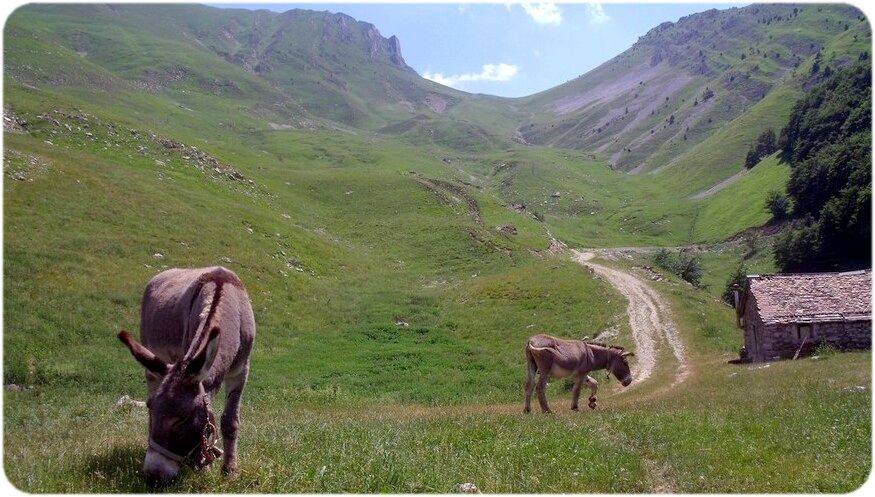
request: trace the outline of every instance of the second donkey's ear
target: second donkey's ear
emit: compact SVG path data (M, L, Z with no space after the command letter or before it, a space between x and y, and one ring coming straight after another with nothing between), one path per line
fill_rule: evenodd
M626 357L631 357L635 355L634 352L624 352L620 355L625 358Z
M136 360L142 364L146 369L153 373L163 376L168 371L168 365L160 359L153 353L134 339L128 331L123 330L119 333L118 337L127 347Z

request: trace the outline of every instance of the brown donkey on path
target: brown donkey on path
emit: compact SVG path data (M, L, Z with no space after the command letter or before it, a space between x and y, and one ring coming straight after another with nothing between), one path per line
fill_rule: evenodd
M242 283L234 273L222 267L193 269L170 269L155 276L146 286L141 311L141 344L135 341L129 332L123 330L118 337L128 347L134 358L146 368L146 381L149 392L149 443L143 467L146 478L153 483L166 483L175 478L183 463L198 468L207 466L223 452L217 448L217 437L211 401L224 382L227 399L221 421L224 452L223 470L227 473L236 473L240 399L249 373L249 358L255 335L255 320L248 295Z
M540 334L532 337L528 340L525 350L528 368L528 374L526 386L524 413L531 413L531 400L532 392L535 387L535 374L541 373L537 384L538 398L542 411L546 413L551 412L546 400L545 387L550 377L561 378L574 375L575 381L572 393L572 410L578 410L578 404L582 383L586 382L590 388L589 407L595 409L597 400L596 395L599 383L588 374L594 370L608 369L626 387L633 381L627 357L635 355L631 352L627 352L621 347L577 340L566 340L547 335Z

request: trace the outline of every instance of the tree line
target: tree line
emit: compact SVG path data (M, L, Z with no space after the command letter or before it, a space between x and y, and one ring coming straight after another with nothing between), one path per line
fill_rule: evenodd
M793 218L793 226L778 237L775 244L775 261L781 270L787 272L848 270L871 267L871 66L868 57L857 62L832 73L795 104L788 122L777 139L773 130L768 129L759 136L747 154L745 166L751 168L764 157L779 151L779 159L791 166L791 175L784 192L774 191L768 193L766 204L774 219Z
M871 191L872 187L871 78L871 64L868 55L857 62L831 74L795 104L788 122L776 140L774 130L768 129L759 136L748 152L745 165L750 169L764 157L779 151L779 159L791 166L791 175L786 186L786 192L772 191L767 194L766 207L775 219L792 218L791 226L777 237L774 246L775 265L783 272L807 272L851 270L871 267ZM723 299L732 304L734 285L744 286L746 270L742 263L728 279L723 294Z
M791 175L787 185L787 193L792 203L792 217L798 220L797 225L779 236L775 245L775 262L784 271L823 271L871 268L871 169L872 165L871 134L871 64L865 60L836 71L795 104L788 124L782 129L778 144L781 159L791 165Z

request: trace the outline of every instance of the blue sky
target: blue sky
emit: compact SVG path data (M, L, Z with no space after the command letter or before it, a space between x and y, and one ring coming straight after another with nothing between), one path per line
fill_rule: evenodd
M712 8L727 8L746 4L625 4L599 3L465 4L360 4L299 3L295 4L214 4L210 5L255 9L264 8L280 12L294 8L343 12L357 19L374 24L385 37L398 36L406 62L421 75L464 91L514 97L529 95L555 86L586 72L625 50L650 29L665 21L677 21L680 17Z

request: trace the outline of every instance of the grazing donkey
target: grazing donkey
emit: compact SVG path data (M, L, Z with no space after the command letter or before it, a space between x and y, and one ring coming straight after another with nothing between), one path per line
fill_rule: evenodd
M582 383L586 382L590 388L589 407L594 410L597 402L596 395L599 383L587 373L602 369L608 369L626 387L633 381L627 357L635 355L620 347L576 340L565 340L548 335L540 334L532 337L528 340L525 350L528 367L528 374L526 386L524 413L530 413L532 392L535 386L535 374L541 373L537 385L538 398L542 411L546 413L551 412L546 400L545 387L550 377L562 378L575 374L575 381L572 393L572 410L578 410L578 404Z
M149 443L143 468L147 481L160 484L174 479L183 463L201 469L211 463L223 452L217 448L217 437L211 401L224 381L227 399L221 422L224 452L223 472L234 473L237 469L237 444L240 400L249 370L249 357L255 335L255 322L248 294L239 278L230 270L220 267L192 269L170 269L155 276L146 286L141 311L141 344L135 341L129 332L122 330L118 337L128 348L136 360L146 368L146 381L149 392Z

